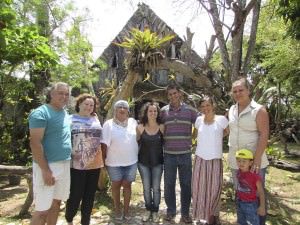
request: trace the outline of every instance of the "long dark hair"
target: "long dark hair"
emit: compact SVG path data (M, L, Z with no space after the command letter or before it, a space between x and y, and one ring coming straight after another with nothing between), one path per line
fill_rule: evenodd
M148 122L148 118L147 113L150 106L155 106L157 109L157 113L158 111L156 121L159 124L161 124L160 112L160 108L158 103L156 102L147 102L147 104L146 102L142 108L141 119L140 118L141 123L145 126Z

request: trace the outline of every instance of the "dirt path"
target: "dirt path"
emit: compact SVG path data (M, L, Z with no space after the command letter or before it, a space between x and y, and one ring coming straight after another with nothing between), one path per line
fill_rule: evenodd
M130 209L131 219L118 224L113 218L112 206L111 199L106 200L104 210L103 209L101 202L103 197L102 194L104 193L97 193L95 204L92 215L91 224L105 225L124 224L132 224L137 225L144 224L148 225L155 224L162 224L166 225L171 224L183 224L180 221L180 189L178 181L176 187L177 209L177 215L175 218L175 223L169 223L163 220L163 216L165 215L166 211L166 207L164 199L163 186L164 186L162 178L162 185L161 183L162 191L162 196L159 215L160 215L161 219L159 223L146 222L142 222L142 218L146 211L144 205L142 186L141 181L138 174L136 182L133 183L133 193L131 205ZM21 206L24 202L26 196L27 190L26 181L22 179L21 185L13 187L6 184L5 178L2 178L0 185L1 190L0 205L0 217L6 217L7 221L2 222L0 221L0 225L5 224L13 225L20 224L25 225L30 224L30 218L20 219L13 217L10 222L9 217L17 214ZM67 224L64 217L64 209L65 205L63 203L57 224L60 225L65 225ZM74 224L80 224L80 213L79 211L74 219ZM108 191L107 195L109 199L111 194L109 190ZM231 223L221 223L224 224L233 224Z
M300 185L300 173L294 173L270 167L267 177L267 188L268 192L267 196L269 200L268 220L267 225L290 225L300 224L300 199L299 195ZM137 175L137 179L133 186L133 192L131 206L131 219L122 223L117 223L113 220L112 203L111 195L110 191L103 193L98 192L95 201L95 206L93 210L91 224L105 225L126 224L139 225L143 224L148 225L155 224L150 222L142 223L142 217L146 211L144 205L142 187L140 177ZM9 186L6 177L0 177L0 225L26 225L30 224L30 215L26 218L20 218L16 217L21 207L25 200L27 193L27 186L25 178L22 181L20 186ZM232 199L232 189L228 186L224 186L221 198L222 199L220 217L222 225L234 225L236 219L234 202ZM176 187L177 207L177 215L175 219L175 224L180 224L180 189L178 183ZM166 206L164 200L164 194L162 193L160 209L160 214L163 218L166 212ZM67 224L64 218L64 205L62 205L62 209L60 213L59 219L57 224L62 225ZM77 215L74 219L74 224L80 224L80 215L79 211ZM229 180L229 174L224 173L224 180ZM159 224L167 225L171 224L161 220ZM163 182L162 184L162 192L163 190Z
M175 218L175 222L172 223L164 221L163 218L166 213L166 204L165 204L163 188L164 187L163 178L161 186L162 192L160 208L159 214L161 219L159 223L146 222L142 222L142 217L146 212L144 204L143 196L142 191L142 183L138 174L136 182L133 185L133 200L131 203L130 213L131 215L131 219L126 221L125 220L121 223L117 223L113 218L113 214L112 211L106 213L102 213L98 210L94 210L92 217L91 224L108 225L122 224L139 225L143 224L147 225L162 224L167 225L171 224L175 224L179 225L185 223L180 223L180 187L178 181L176 184L176 196L177 210L177 214ZM80 215L77 215L74 219L74 224L80 224ZM67 225L63 217L60 217L58 224L61 225ZM222 224L235 224L233 219L233 222L228 221L224 221L222 218ZM221 217L225 217L225 212L221 212ZM230 218L234 219L231 215Z

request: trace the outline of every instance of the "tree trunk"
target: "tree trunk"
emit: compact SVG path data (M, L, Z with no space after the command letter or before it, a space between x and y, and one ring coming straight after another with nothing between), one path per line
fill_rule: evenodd
M253 51L255 44L256 33L260 7L260 0L252 0L248 1L248 5L246 0L240 0L236 1L230 0L224 0L220 1L212 0L198 0L203 8L205 9L210 16L211 20L215 33L218 43L223 66L225 71L224 71L226 82L226 87L231 86L231 82L237 79L241 73L241 71L245 75L248 71L248 67ZM244 27L247 17L251 10L255 7L253 15L249 45L247 49L247 53L244 64L242 69L242 52ZM232 26L228 26L228 25L224 23L224 15L219 13L219 11L225 11L229 9L233 10L234 16L234 20ZM232 50L231 57L229 57L229 52L227 48L226 41L223 28L227 28L229 33L231 33L232 41ZM207 58L208 59L212 58L209 55Z
M25 201L19 213L19 216L22 216L28 214L29 209L32 204L33 200L33 191L32 176L30 175L28 176L26 176L26 178L29 190L28 189L28 193Z
M281 85L279 81L277 85L278 89L277 104L276 108L275 121L276 126L275 130L278 131L282 130L281 129Z
M50 71L47 69L43 70L31 70L30 75L30 81L34 83L35 88L34 93L31 93L30 96L33 100L34 98L33 104L33 108L38 107L36 106L40 105L40 101L39 97L44 95L44 90L49 84L50 75ZM49 12L49 8L47 4L47 1L39 1L36 6L36 12L37 16L36 19L36 23L38 27L38 31L41 36L45 37L50 39L50 31Z
M295 172L299 172L300 170L300 165L298 164L293 163L286 161L282 160L272 159L270 162L271 165L277 168L286 170Z
M242 52L243 32L243 29L241 29L237 31L237 32L232 38L232 53L231 57L232 69L231 78L231 82L233 82L238 79L241 74L241 70Z
M119 100L128 100L133 94L133 90L134 86L137 82L139 79L140 75L138 71L130 70L129 70L127 75L121 86L120 86L116 96L114 97L113 105L116 101ZM113 114L113 106L112 104L112 106L108 111L106 118L107 119L112 118Z
M234 28L231 34L232 36L232 50L231 61L232 69L231 80L232 82L238 79L241 74L242 51L243 49L243 41L244 25L246 18L243 9L244 9L246 4L246 0L242 0L235 3L233 5L233 10L235 14L234 19Z
M226 42L223 31L223 26L221 22L218 8L218 4L217 4L216 0L209 0L210 11L209 9L208 11L210 15L211 13L212 18L213 28L214 28L218 43L223 64L225 70L227 75L230 76L231 72L231 65L228 50L226 44ZM200 1L202 5L203 5L201 1Z
M139 72L131 70L129 70L127 75L121 86L120 86L116 96L114 98L113 103L107 114L106 119L109 119L113 117L113 104L118 100L122 100L120 99L127 100L133 95L133 90L134 86L137 82L138 81L140 76ZM98 184L98 186L100 190L104 188L107 180L107 173L104 173L101 168L101 173L99 177Z
M242 69L244 74L247 74L249 69L249 65L252 57L256 42L256 37L258 24L260 12L261 2L261 0L257 0L256 4L254 5L253 10L252 21L250 34L248 43L248 47L246 55L244 60L243 67Z

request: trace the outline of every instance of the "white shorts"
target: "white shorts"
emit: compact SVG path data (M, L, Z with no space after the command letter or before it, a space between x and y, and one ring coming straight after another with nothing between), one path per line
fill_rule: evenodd
M55 179L55 184L52 186L45 186L44 182L40 167L37 163L33 162L33 189L35 209L37 211L46 211L51 207L53 199L65 201L68 199L70 190L70 159L65 161L61 161L57 162L49 163L49 167L51 170Z

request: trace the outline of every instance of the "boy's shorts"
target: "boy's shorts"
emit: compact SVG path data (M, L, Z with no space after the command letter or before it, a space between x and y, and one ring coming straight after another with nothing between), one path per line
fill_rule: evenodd
M46 211L51 207L53 199L65 201L68 199L70 190L70 159L65 161L61 161L57 162L49 163L49 167L52 172L55 179L55 184L52 186L48 186L44 184L44 182L40 167L37 163L33 162L33 189L35 208L36 211Z
M125 180L129 182L131 182L135 181L137 168L137 163L135 163L135 164L127 166L119 166L115 167L107 166L107 171L112 182L113 181L118 181Z

